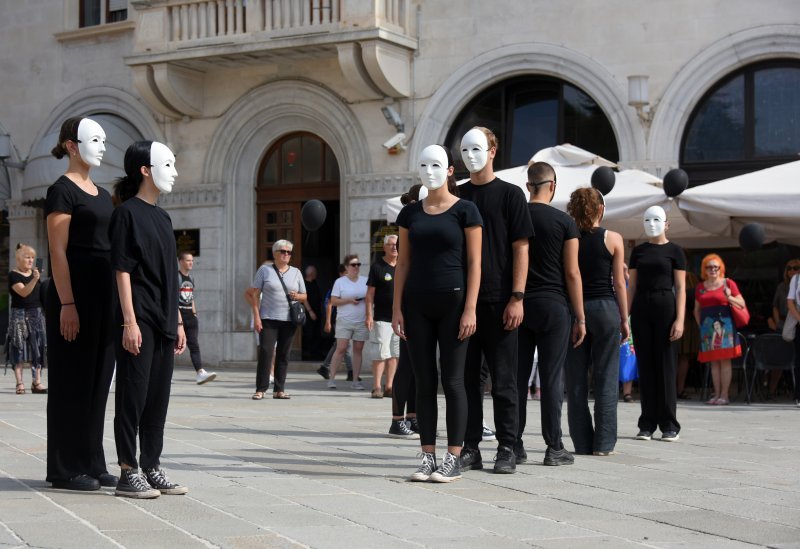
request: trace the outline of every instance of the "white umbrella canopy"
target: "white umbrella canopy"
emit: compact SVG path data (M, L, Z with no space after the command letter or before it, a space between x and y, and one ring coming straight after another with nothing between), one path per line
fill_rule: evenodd
M764 226L767 241L775 240L800 245L800 160L699 186L686 190L677 199L678 206L693 225L708 232L736 240L742 227L749 223L758 222Z

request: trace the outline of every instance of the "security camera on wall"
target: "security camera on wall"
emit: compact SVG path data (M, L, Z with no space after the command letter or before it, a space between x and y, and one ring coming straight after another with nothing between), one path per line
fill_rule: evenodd
M382 146L391 151L399 149L404 149L403 141L404 141L406 136L403 132L399 132L382 144L384 145Z

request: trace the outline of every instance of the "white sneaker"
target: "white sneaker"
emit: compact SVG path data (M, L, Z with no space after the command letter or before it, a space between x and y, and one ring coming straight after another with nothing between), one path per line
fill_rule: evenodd
M333 379L329 380L328 379L327 386L330 389L335 389L337 388L336 383Z
M351 384L351 388L355 390L359 390L361 391L365 390L365 389L364 385L360 382L358 381L356 381Z
M496 440L496 437L494 432L484 423L483 422L482 431L482 441L492 441Z
M201 385L207 382L212 381L216 378L216 372L207 372L202 368L197 371L196 380L197 385Z

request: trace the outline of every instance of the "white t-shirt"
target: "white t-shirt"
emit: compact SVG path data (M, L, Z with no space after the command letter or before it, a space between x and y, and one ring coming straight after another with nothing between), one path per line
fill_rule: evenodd
M367 292L367 276L361 276L354 282L346 276L342 276L335 281L331 295L345 300L354 299L362 299L357 305L353 304L337 305L337 319L343 319L354 322L364 322L366 318L366 311L364 299Z
M800 275L795 275L791 278L787 299L794 300L796 305L800 307Z

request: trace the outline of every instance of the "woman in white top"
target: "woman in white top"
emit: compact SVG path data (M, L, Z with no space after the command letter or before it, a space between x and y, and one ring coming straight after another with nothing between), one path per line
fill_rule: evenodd
M337 370L341 363L350 341L353 342L352 362L353 366L353 380L351 388L358 390L365 390L359 379L364 343L369 337L369 333L366 327L366 311L364 299L367 292L367 277L359 275L359 270L362 264L356 254L349 254L344 257L343 263L346 269L346 274L335 281L331 294L331 304L337 308L337 316L335 334L337 346L331 361L331 372L328 386L331 390L336 388L335 378Z
M273 392L273 399L290 399L284 390L288 366L288 357L294 335L297 327L290 319L289 301L305 302L307 298L303 275L300 270L289 265L294 244L287 240L278 240L272 245L273 257L273 264L262 265L258 270L251 286L245 292L245 298L253 309L254 329L259 335L259 346L257 367L256 390L251 399L262 400L269 386L269 371L274 353L275 365Z

